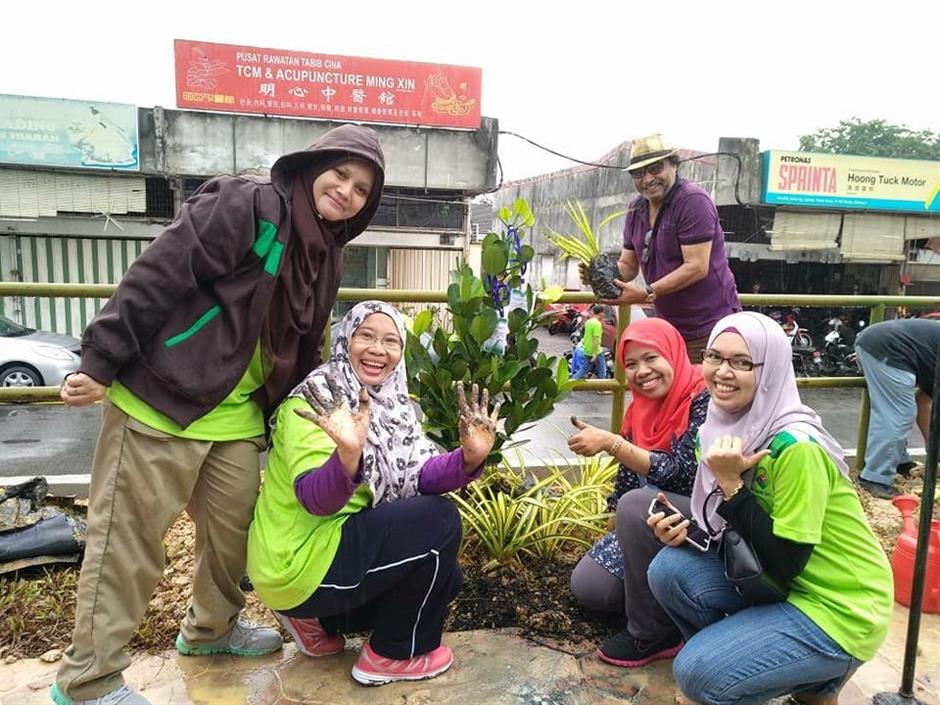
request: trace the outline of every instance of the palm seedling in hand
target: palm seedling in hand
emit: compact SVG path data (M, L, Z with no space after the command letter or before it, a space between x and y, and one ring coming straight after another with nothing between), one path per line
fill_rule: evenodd
M621 290L613 281L620 278L618 264L619 254L615 252L601 252L598 238L585 209L579 201L565 203L565 210L576 226L578 234L569 235L551 231L545 237L560 249L562 260L569 257L577 259L581 263L582 272L586 270L587 280L598 299L617 299L621 294ZM597 228L624 214L620 211L604 218Z

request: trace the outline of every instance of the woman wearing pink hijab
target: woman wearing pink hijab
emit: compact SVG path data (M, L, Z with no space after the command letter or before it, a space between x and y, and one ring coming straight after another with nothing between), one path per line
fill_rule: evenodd
M867 523L844 462L841 447L823 427L817 414L800 400L792 369L790 346L778 324L761 314L745 312L729 315L715 325L703 355L703 376L711 398L706 419L699 432L700 463L691 499L693 520L719 537L729 525L754 547L766 573L789 588L785 601L756 605L740 594L725 576L717 540L704 554L682 545L690 522L680 515L653 514L648 523L666 547L653 561L647 574L652 592L687 640L673 664L674 676L684 694L699 703L759 703L790 692L803 703L836 703L840 689L860 664L872 657L888 631L893 597L891 572L884 554ZM741 476L753 467L753 481L748 487Z
M619 435L575 420L580 430L567 441L570 449L581 456L592 456L605 451L620 463L613 494L608 499L608 506L614 514L610 532L597 541L577 565L571 577L572 595L586 609L626 616L627 625L600 643L596 655L609 664L627 668L639 667L659 659L672 658L682 645L682 636L648 590L647 571L651 560L663 547L646 525L649 506L659 491L665 494L672 504L687 512L698 463L694 449L699 426L703 423L708 403L700 368L690 363L684 339L670 323L658 317L635 321L623 331L616 353L632 395Z

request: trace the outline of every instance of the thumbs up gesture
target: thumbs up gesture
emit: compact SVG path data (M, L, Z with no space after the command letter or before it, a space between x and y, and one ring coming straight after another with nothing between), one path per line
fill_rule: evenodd
M579 430L567 440L568 446L575 454L589 457L610 448L619 437L612 433L587 424L575 416L571 416L571 422Z
M728 435L717 438L705 454L705 461L720 485L734 485L745 471L755 466L771 452L768 448L749 455L742 452L743 443L741 438Z

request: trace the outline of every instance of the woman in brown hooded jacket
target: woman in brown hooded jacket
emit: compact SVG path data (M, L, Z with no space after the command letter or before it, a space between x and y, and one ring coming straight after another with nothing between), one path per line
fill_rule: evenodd
M85 556L79 581L74 636L51 692L57 705L145 705L147 700L123 684L122 670L130 663L123 650L143 616L164 568L163 535L185 507L196 525L196 544L192 599L175 644L186 655L221 653L256 656L279 649L282 640L274 629L256 627L237 619L245 600L238 585L245 571L247 533L259 484L259 460L267 416L311 368L318 366L324 331L341 281L342 247L365 230L377 210L384 181L384 156L373 129L345 124L326 133L306 150L284 155L272 166L270 179L224 176L210 180L186 202L175 220L132 264L109 300L83 334L81 369L63 382L61 397L68 406L80 406L104 399L102 423L91 478Z

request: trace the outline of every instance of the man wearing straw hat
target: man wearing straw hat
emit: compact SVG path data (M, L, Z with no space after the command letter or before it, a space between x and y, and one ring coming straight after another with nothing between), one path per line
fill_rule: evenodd
M730 313L741 310L733 274L730 270L724 244L724 238L716 207L707 192L678 175L678 150L668 147L659 133L633 140L629 165L626 169L638 194L629 205L623 235L623 248L619 263L621 296L610 304L652 304L658 317L664 318L676 328L685 340L690 360L699 364L711 328L719 319ZM646 284L630 283L640 270Z

